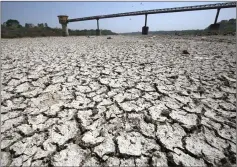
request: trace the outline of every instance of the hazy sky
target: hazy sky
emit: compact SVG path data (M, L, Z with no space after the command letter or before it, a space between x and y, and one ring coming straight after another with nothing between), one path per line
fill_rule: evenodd
M65 14L69 16L69 18L78 18L83 17L126 12L164 8L168 8L216 3L222 3L220 2L141 2L131 2L2 2L1 6L2 8L2 16L1 21L2 23L10 19L15 19L19 21L21 25L28 23L32 23L36 25L38 23L47 23L51 27L61 27L56 16ZM206 10L202 11L182 12L176 13L156 14L148 15L147 23L150 31L161 30L174 30L197 29L202 29L213 23L216 15L216 10ZM145 16L129 16L125 17L102 19L99 21L100 29L108 29L118 33L123 32L134 32L141 31L143 25L144 27ZM68 26L71 29L96 29L97 24L95 19L90 21L86 21L69 23ZM230 8L228 9L221 9L219 14L218 21L223 20L227 20L232 18L236 18L236 8Z

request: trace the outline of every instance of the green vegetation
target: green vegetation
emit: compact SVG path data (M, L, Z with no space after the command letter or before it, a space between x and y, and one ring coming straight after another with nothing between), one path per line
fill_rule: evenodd
M35 26L32 24L28 24L26 23L24 27L20 25L19 21L10 19L2 25L1 26L1 37L4 38L12 38L31 37L37 37L56 36L62 36L62 29L56 28L52 28L48 27L47 23L41 23L36 26ZM69 32L70 36L87 36L96 35L96 30L90 29L92 30L73 30L69 29ZM101 30L101 35L115 35L117 34L109 30Z
M229 20L223 20L220 22L218 23L220 24L219 31L211 31L209 27L210 27L209 25L206 29L202 30L188 30L174 31L149 31L149 34L158 34L181 35L193 35L197 36L206 35L235 35L236 29L236 19L231 19ZM131 34L136 35L141 34L141 32L133 32L131 33L123 33L124 35L128 34L127 35Z
M96 30L91 29L89 30L84 29L86 30L73 30L69 29L68 31L69 31L70 36L86 36L84 35L89 36L97 35L96 34ZM115 35L117 34L109 30L101 30L101 35Z
M20 27L20 25L19 21L10 19L10 20L7 21L6 24L7 27L16 27L14 28Z

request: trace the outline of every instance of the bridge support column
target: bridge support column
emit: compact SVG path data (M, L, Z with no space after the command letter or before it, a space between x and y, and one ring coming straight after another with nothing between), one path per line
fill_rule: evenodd
M142 35L148 35L148 33L149 27L145 26L143 26L142 29Z
M214 24L211 24L209 28L211 30L209 31L213 31L217 32L219 30L220 24L217 24L218 16L219 16L220 8L219 9L218 7L217 12L215 19Z
M62 29L63 33L62 31L62 36L69 36L68 27L67 29L67 24L62 24Z
M148 35L149 26L148 28L147 23L147 14L145 14L145 26L142 27L142 35Z
M99 28L99 19L97 19L97 24L96 35L99 36L101 35L101 32Z
M59 22L62 26L62 32L63 30L62 35L63 36L69 36L67 25L69 23L67 22L68 16L64 15L60 15L59 17L58 15Z
M220 10L220 8L218 8L217 11L216 17L214 23L215 25L217 22Z
M96 29L96 35L99 36L101 35L101 33L100 29Z

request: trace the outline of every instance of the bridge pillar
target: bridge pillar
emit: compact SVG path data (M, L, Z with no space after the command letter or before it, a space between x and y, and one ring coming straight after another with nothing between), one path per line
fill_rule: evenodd
M219 17L220 8L218 8L217 11L216 17L214 23L215 25L217 23L218 15Z
M68 16L64 15L60 15L58 16L59 22L62 26L62 32L63 30L62 35L63 36L69 36L67 25L69 23L67 22Z
M148 33L149 27L145 26L143 26L142 29L142 35L148 35Z
M99 36L101 35L101 32L99 28L99 19L97 19L97 24L96 35Z
M213 25L212 23L209 28L210 31L213 32L218 32L220 27L220 24L217 23L217 20L221 9L219 7L217 10L216 17Z
M215 19L214 24L211 24L209 28L210 31L214 32L218 32L219 30L220 24L217 23L218 18L220 10L220 7L219 9L218 7L217 12Z
M96 36L100 36L101 34L101 33L100 29L96 29Z
M145 26L142 27L142 35L148 35L149 26L148 28L147 23L147 14L145 14Z

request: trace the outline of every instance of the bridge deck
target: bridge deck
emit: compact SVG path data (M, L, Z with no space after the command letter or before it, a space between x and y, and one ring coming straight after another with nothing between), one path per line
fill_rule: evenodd
M231 8L236 7L236 2L230 2L226 3L222 3L212 4L202 5L192 6L180 7L170 8L160 9L148 10L131 12L121 13L116 14L102 15L87 17L72 19L68 19L68 22L84 21L89 20L101 19L117 17L132 16L150 14L166 13L177 12L191 11L202 10L218 9L225 8Z

